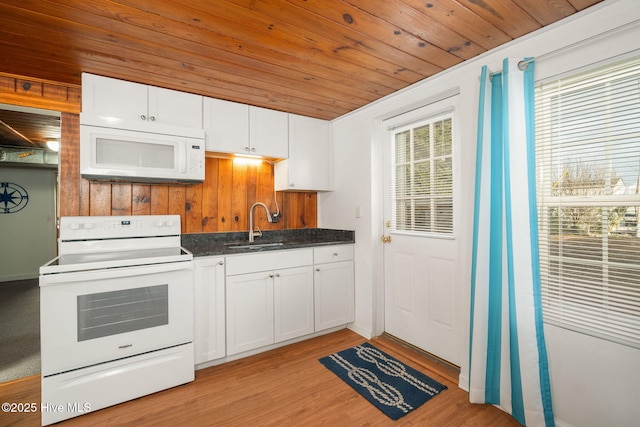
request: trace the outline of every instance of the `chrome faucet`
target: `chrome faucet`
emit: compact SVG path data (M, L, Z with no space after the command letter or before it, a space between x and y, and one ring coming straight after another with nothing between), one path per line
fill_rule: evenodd
M272 217L270 212L268 208L264 203L260 202L256 202L251 206L249 214L250 219L249 242L254 242L254 236L262 237L262 231L258 228L258 232L254 232L253 227L253 211L256 206L261 206L265 209L267 216L267 220L270 224L272 221Z

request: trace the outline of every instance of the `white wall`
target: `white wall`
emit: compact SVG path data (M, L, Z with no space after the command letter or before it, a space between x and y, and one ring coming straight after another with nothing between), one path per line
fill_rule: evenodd
M39 277L39 267L56 256L56 230L55 193L56 169L34 168L20 168L1 166L0 171L0 182L7 182L17 184L26 190L29 198L25 208L13 213L0 213L0 278L0 282L5 281L30 279ZM4 202L0 206L4 210ZM1 187L0 192L5 192Z
M440 94L456 89L460 91L458 118L463 148L461 186L461 212L473 211L473 182L478 88L480 67L485 64L497 72L504 57L543 57L536 62L536 81L548 78L640 49L640 25L630 24L640 19L640 7L637 0L608 0L551 26L446 71L335 120L333 126L335 173L335 192L319 194L319 226L356 230L356 319L353 329L366 337L380 335L384 324L382 266L382 227L381 124L383 120L423 105ZM631 400L637 395L640 384L640 351L553 327L546 327L554 409L558 424L580 427L611 425L621 426L634 425L640 417L640 405ZM460 296L457 321L466 326L460 343L468 354L469 295L472 216L467 213L460 222L458 232L461 250L459 264L464 266L456 291ZM461 386L466 387L468 365L466 361L461 367ZM360 206L361 218L356 218L356 208ZM598 35L616 29L605 36ZM571 47L557 52L562 47Z

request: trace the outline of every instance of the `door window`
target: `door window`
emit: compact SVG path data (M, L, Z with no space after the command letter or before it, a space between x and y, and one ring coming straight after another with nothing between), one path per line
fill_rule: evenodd
M402 232L453 235L453 140L452 135L453 119L450 115L424 120L396 129L392 133L392 170L390 200L391 211L388 217L392 218L389 228L393 231Z

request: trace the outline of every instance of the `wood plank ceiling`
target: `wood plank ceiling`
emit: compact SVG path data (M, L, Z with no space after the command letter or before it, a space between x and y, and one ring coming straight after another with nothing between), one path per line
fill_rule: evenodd
M493 48L571 15L601 0L171 0L159 1L137 0L0 0L0 71L78 85L83 71L325 119L333 119Z

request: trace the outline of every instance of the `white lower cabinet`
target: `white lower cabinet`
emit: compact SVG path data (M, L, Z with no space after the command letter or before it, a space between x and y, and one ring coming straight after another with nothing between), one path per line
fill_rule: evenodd
M226 277L227 297L227 344L228 354L232 355L274 343L273 273L269 272L260 272Z
M195 363L199 364L253 350L354 322L354 285L353 244L339 245L235 255L224 257L208 257L196 258L195 281Z
M225 290L224 257L203 257L195 259L195 306L195 332L194 336L195 364L198 364L221 358L226 356L225 347L226 343L225 336Z
M227 317L227 354L232 355L312 333L314 328L313 282L312 249L277 251L261 254L241 255L227 258L226 295Z
M276 271L274 279L274 342L280 342L306 335L314 332L314 300L313 271L311 266Z
M353 252L353 245L338 245L334 246L320 247L314 249L314 293L315 331L319 331L353 322L355 309Z

